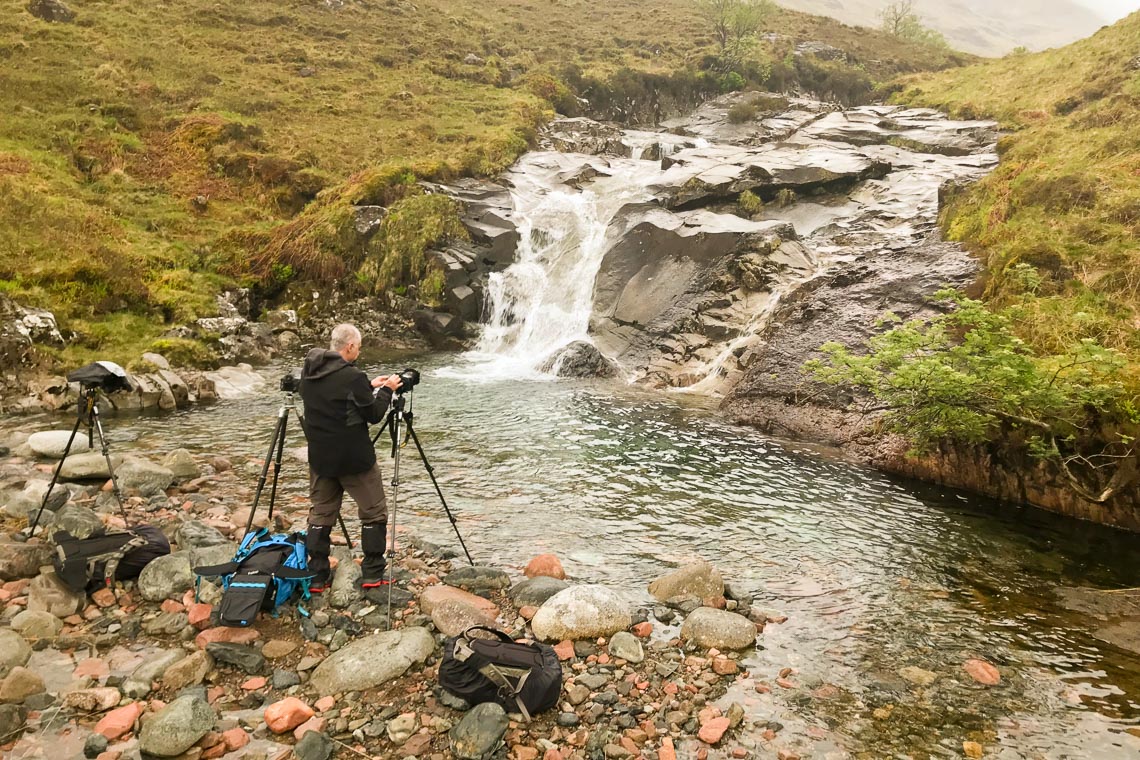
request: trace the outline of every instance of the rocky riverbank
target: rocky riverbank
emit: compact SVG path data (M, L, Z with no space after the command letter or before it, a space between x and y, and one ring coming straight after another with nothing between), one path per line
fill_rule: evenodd
M59 527L81 536L124 526L101 473L62 483L53 491L35 539L0 538L0 746L11 757L84 755L101 760L147 757L325 760L332 756L581 760L585 758L660 758L719 756L748 757L766 749L794 759L775 726L754 724L740 704L714 705L730 687L765 692L791 677L791 669L755 674L740 665L768 624L783 622L783 617L756 607L706 562L682 567L648 584L654 605L631 606L624 591L569 578L555 555L538 555L522 571L467 566L446 549L401 537L389 620L387 590L360 592L354 585L361 571L344 545L336 548L337 566L332 592L307 604L307 616L289 604L279 618L264 616L250 629L218 627L215 609L221 590L207 582L195 597L192 566L228 560L246 524L252 487L260 463L174 452L159 462L132 456L118 471L131 519L158 524L171 539L174 551L147 566L138 580L87 597L69 592L50 571L50 544L42 537ZM435 677L443 639L476 623L553 644L563 666L564 684L558 707L528 723L494 705L472 707L440 690ZM14 535L39 508L56 452L50 432L35 435L19 449L37 454L0 461L5 530ZM304 503L279 503L274 528L303 527Z

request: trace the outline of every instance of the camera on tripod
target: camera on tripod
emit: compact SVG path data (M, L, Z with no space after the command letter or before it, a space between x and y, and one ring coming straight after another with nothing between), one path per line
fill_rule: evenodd
M124 369L116 363L107 361L95 361L71 372L67 376L68 382L78 382L86 391L101 391L108 394L120 391L128 391L132 389Z
M283 376L280 381L280 390L289 393L295 393L299 391L300 383L300 370L292 370L291 372Z
M395 390L395 394L402 394L414 388L420 381L420 374L418 370L411 368L406 368L397 375L400 379L400 384Z

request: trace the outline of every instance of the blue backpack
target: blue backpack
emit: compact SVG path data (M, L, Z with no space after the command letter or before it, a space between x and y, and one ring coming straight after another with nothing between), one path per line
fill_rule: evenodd
M265 527L245 535L232 561L219 565L194 568L199 585L203 577L221 577L223 596L219 608L219 623L233 627L247 627L253 623L259 611L266 611L276 617L278 607L289 601L299 589L303 601L310 598L308 582L315 574L307 568L307 556L304 531L287 534L271 534ZM299 606L299 611L307 616L305 609Z

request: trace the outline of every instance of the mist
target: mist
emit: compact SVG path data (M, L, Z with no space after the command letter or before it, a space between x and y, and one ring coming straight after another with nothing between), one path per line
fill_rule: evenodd
M1135 11L1140 9L1140 0L1076 0L1079 4L1091 10L1108 22L1114 22Z

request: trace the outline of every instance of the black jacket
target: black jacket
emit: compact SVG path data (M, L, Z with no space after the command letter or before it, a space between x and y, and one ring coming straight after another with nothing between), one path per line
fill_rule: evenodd
M391 391L383 387L374 397L370 381L363 371L346 361L336 351L314 348L306 356L302 371L300 390L305 416L304 430L308 441L309 466L318 476L333 477L362 473L370 469L376 462L375 452L368 433L368 425L381 422L391 402Z

